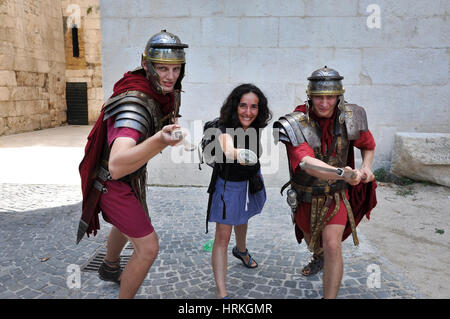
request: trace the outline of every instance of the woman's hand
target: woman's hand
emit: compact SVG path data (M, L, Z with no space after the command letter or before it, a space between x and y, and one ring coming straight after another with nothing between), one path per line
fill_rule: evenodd
M241 165L245 165L252 166L256 164L257 164L258 159L256 154L252 151L247 149L237 149L237 160Z

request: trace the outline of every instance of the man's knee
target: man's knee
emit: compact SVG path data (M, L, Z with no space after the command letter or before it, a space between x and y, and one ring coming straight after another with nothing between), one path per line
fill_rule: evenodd
M342 235L340 231L328 231L324 233L322 238L323 242L323 246L325 253L331 257L338 257L342 254L341 253Z
M323 239L323 247L326 254L333 257L339 257L341 253L341 241L335 238L326 238L328 239Z
M158 239L155 232L152 233L144 237L134 241L133 246L134 244L134 249L138 257L145 260L152 261L157 257L159 250L159 246Z

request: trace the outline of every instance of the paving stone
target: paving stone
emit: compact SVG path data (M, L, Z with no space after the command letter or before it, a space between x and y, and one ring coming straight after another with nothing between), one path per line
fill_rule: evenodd
M310 282L304 282L300 281L299 283L298 281L298 288L303 289L311 289L309 290L313 289L313 284Z
M36 291L32 290L28 288L25 288L17 292L17 296L24 299L32 299L40 295L40 293Z
M107 237L111 226L100 219L101 228L97 236L83 239L79 245L75 245L76 226L81 214L81 193L78 186L0 184L0 246L0 298L77 298L86 299L117 298L119 291L118 285L100 280L96 272L81 272L81 289L68 289L66 268L71 264L82 266L100 249L104 250ZM172 298L179 299L216 298L216 288L211 265L211 253L203 251L203 245L214 237L215 225L209 224L209 233L205 235L204 214L208 197L205 188L179 188L149 187L147 194L153 225L159 238L160 248L159 254L137 294L136 298ZM236 242L233 235L230 241L228 255L227 289L231 296L237 298L264 299L289 298L320 298L322 294L322 273L307 278L300 274L301 268L310 261L311 254L303 244L299 246L292 231L292 225L284 198L279 195L279 188L268 188L266 206L261 214L251 219L248 230L247 245L260 266L256 269L248 269L230 253ZM376 254L358 251L349 240L343 243L345 271L339 298L420 298L414 287L388 265L384 265ZM367 265L375 263L382 267L381 288L367 289ZM133 249L124 249L123 255L129 256ZM41 262L48 255L50 260ZM287 211L283 216L280 211Z
M303 295L304 291L300 289L288 289L288 296L291 295L295 297L295 298L299 298L303 297Z
M305 298L310 299L314 298L318 298L319 297L319 293L317 291L313 290L305 290Z
M354 286L359 285L358 281L354 279L350 279L343 281L343 285L346 286ZM365 281L364 282L365 284Z
M262 293L269 293L271 291L272 287L264 285L258 285L253 289L256 291Z
M297 282L293 281L285 281L284 284L285 287L294 288L297 286Z

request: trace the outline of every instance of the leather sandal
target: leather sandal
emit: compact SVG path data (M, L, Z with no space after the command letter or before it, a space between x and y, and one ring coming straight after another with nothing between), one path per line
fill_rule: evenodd
M248 249L247 248L245 252L242 252L238 251L237 247L235 246L232 251L233 255L237 258L240 259L247 268L254 268L258 267L258 265L256 261L252 258L248 251ZM243 258L243 257L248 255L249 256L249 260L247 264ZM253 261L254 261L256 265L252 267L251 264L252 266Z
M322 270L324 265L324 254L323 252L318 255L317 254L313 254L313 258L311 260L308 265L307 265L301 270L301 274L304 276L312 276L316 274Z
M107 262L104 260L100 266L98 270L99 276L101 280L114 282L120 285L120 277L122 273L122 269L120 266L120 259L116 262Z

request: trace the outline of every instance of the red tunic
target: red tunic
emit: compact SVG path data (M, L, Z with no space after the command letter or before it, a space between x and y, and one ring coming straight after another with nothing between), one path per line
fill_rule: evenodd
M114 138L120 136L129 136L130 130L120 130L116 131L109 129L107 134L107 121L103 121L104 111L103 106L101 113L88 137L88 141L85 148L85 154L79 166L81 181L82 192L83 196L81 221L79 227L82 236L85 231L88 236L93 233L94 237L100 228L99 218L101 193L94 188L94 182L96 179L95 172L102 153L104 143L108 133L108 142L111 143ZM128 72L114 85L114 92L111 97L118 95L127 91L139 91L145 93L150 96L158 102L164 115L166 115L173 111L175 98L173 93L165 94L158 94L151 86L145 75L144 71ZM128 227L122 228L127 235L140 235L149 231L149 226L143 233L139 227L128 232ZM130 199L129 204L125 210L134 212L136 198L126 197ZM104 196L102 200L104 211L111 211L109 204L105 203L106 197L110 198L113 196ZM116 225L123 224L127 224L122 222L114 222L110 214L104 215L109 221ZM115 185L106 185L114 194ZM80 234L77 234L77 242L81 239ZM84 229L83 223L87 224L87 229ZM121 193L124 189L118 189L117 192ZM136 133L130 133L133 137ZM133 218L129 218L130 223ZM111 207L114 208L114 203Z
M142 205L136 197L131 187L128 183L116 180L111 180L106 182L107 193L102 194L100 201L100 207L104 220L114 225L124 234L133 238L140 238L152 233L154 229L149 219L145 210ZM143 134L132 128L114 128L114 119L110 118L107 120L108 142L110 148L117 137L129 137L135 140L136 144Z
M111 180L106 183L108 192L101 195L100 206L104 219L118 228L123 233L134 238L140 238L152 233L154 229L150 221L144 208L135 195L130 185L124 182L116 180ZM125 91L137 90L148 94L158 102L164 115L173 111L174 99L174 95L170 94L164 95L156 94L143 74L129 72L124 74L123 78L114 85L114 92L113 96L121 93ZM137 142L142 135L138 131L131 128L114 128L114 120L110 118L107 122L108 142L110 149L115 139L119 137L131 137Z
M375 193L376 181L366 184L361 183L355 187L350 187L346 192L346 196L350 201L355 218L355 222L357 225L365 213L368 219L370 211L376 204L376 198ZM296 233L299 244L303 236L303 232L310 234L310 223L311 203L300 202L295 216L296 226ZM305 142L294 148L291 144L286 143L289 161L292 168L295 168L295 171L300 170L299 164L305 155L315 158L313 149ZM351 142L347 166L354 167L353 145L362 150L371 150L375 149L375 141L370 131L365 132L360 132L360 139ZM328 224L334 224L347 225L344 232L343 241L351 232L350 224L347 221L347 210L341 198L339 209L336 215L330 220ZM320 119L320 127L327 127L332 133L332 125L327 121L333 121L335 114L329 119ZM331 134L322 134L322 138L321 143L331 145L331 142L325 139L333 138ZM335 207L335 203L333 201L325 218L331 214ZM305 105L296 107L295 111L305 111ZM367 199L368 203L364 204Z

